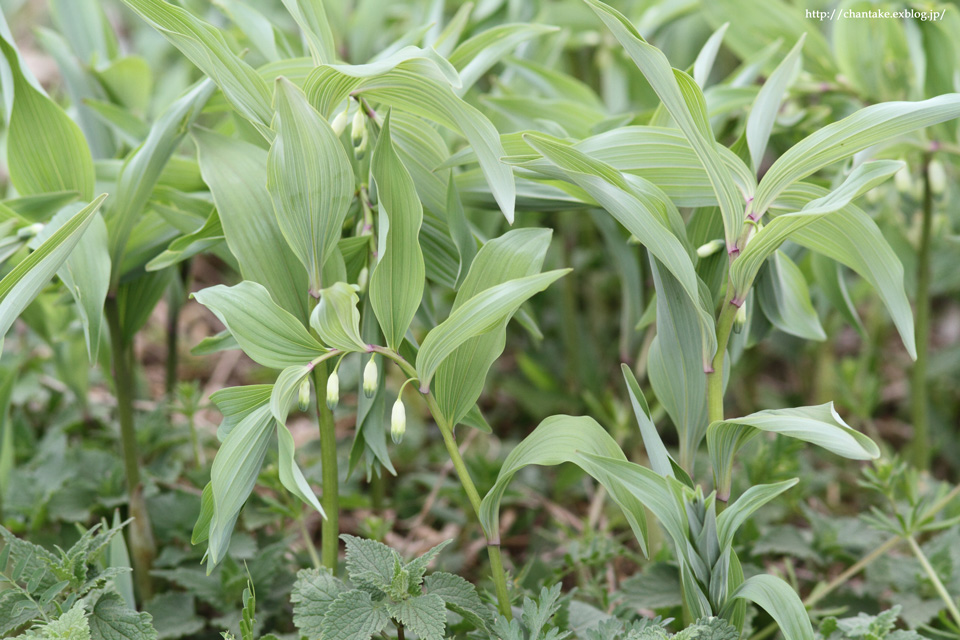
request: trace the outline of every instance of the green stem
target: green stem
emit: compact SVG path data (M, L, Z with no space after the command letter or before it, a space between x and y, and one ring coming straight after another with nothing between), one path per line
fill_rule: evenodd
M434 396L428 391L423 394L430 411L443 437L445 445L459 479L475 513L479 519L482 501L459 450L453 429L444 416ZM498 601L498 611L509 620L513 619L505 572L503 566L498 532L493 533L493 538L484 531L491 568L491 572ZM381 354L397 363L406 375L411 378L417 378L416 369L399 354L387 348L371 345L371 351Z
M728 292L724 300L717 323L716 333L717 339L717 350L711 363L711 371L707 373L707 391L708 419L710 423L724 419L723 396L723 369L726 350L738 308L732 301L732 294L728 286Z
M930 467L931 455L929 431L927 370L930 324L930 281L931 277L930 252L933 210L933 196L929 176L929 156L923 164L923 200L921 233L917 259L916 320L915 335L917 357L912 370L912 394L911 404L913 428L913 439L910 446L909 455L911 462L918 468L926 470Z
M956 624L960 627L960 613L954 601L913 536L909 535L906 539L944 603L948 611Z
M314 568L319 569L322 565L321 560L318 554L314 543L309 531L306 526L306 523L301 510L298 519L299 525L304 542Z
M154 592L150 573L156 550L140 477L140 462L137 447L133 405L134 390L132 346L123 339L121 323L116 297L112 295L106 299L105 312L110 331L112 363L126 481L129 498L129 514L133 519L129 531L129 538L134 571L134 577L141 602L149 600Z
M337 449L335 426L333 415L323 400L329 375L328 364L325 360L316 365L312 372L317 399L316 403L320 437L323 487L321 502L325 515L321 527L321 551L323 564L336 576L339 544L339 487Z

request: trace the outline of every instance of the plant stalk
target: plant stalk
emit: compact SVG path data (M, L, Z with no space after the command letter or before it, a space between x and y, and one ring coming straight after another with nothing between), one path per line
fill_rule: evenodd
M910 446L909 457L913 465L922 470L929 469L931 458L929 427L927 369L930 326L930 298L931 262L930 248L932 231L933 205L933 197L929 174L929 155L923 164L923 199L921 233L917 255L915 333L915 338L917 357L912 370L912 393L911 408L913 427L913 439Z
M905 538L912 550L920 562L925 572L933 584L944 603L948 611L956 624L960 627L960 611L953 599L945 587L924 553L916 541L913 534Z
M105 313L110 330L112 363L126 482L129 498L129 514L133 519L129 532L129 538L137 593L142 603L153 596L153 585L150 573L156 550L140 477L140 463L137 445L133 405L134 394L133 357L131 345L123 339L119 310L115 296L111 295L106 300Z
M336 575L339 543L339 486L337 449L335 425L332 411L327 407L323 400L329 374L328 363L323 361L316 365L312 372L316 395L316 404L320 437L323 487L321 502L325 515L321 527L321 553L323 565Z
M712 371L707 373L707 390L708 422L712 423L724 419L723 395L723 373L725 354L734 322L738 309L732 302L732 295L728 285L728 291L721 308L716 330L717 342L717 350L711 363Z

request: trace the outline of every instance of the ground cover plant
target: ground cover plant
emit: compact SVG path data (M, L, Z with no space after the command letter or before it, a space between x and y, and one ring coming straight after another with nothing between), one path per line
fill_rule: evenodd
M0 79L3 113L0 220L0 631L4 637L124 640L194 638L603 640L945 638L960 637L960 487L957 482L960 351L955 190L960 104L956 6L847 1L808 7L781 0L505 2L258 0L2 0Z

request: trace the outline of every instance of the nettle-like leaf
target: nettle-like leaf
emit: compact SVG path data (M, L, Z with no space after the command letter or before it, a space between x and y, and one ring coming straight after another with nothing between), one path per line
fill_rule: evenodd
M879 448L870 438L847 425L837 413L831 402L822 405L794 408L763 410L742 418L713 422L707 430L707 443L714 469L715 483L721 496L729 496L734 458L739 449L762 432L770 432L791 437L818 445L838 455L855 460L870 460L880 456Z
M92 640L156 640L159 636L152 624L152 616L148 613L136 611L128 608L120 595L114 592L107 592L100 596L92 607L88 620Z
M392 603L387 606L391 616L396 619L418 636L424 640L443 640L446 623L445 603L437 594L428 593L403 600L398 603Z
M210 309L230 331L246 354L263 366L280 369L303 364L327 352L294 316L277 305L263 286L255 282L245 281L232 287L221 285L206 288L192 295L202 304Z
M323 632L323 620L333 601L343 592L347 590L343 582L335 577L325 568L318 569L307 569L299 571L291 593L290 600L293 605L294 615L293 622L301 634L309 638L320 638Z
M384 629L390 620L390 615L384 602L374 602L369 592L357 589L340 593L329 606L322 623L322 640L367 640Z
M276 84L277 133L267 158L267 188L272 196L279 226L288 243L307 271L310 289L315 295L323 287L322 273L325 262L330 258L340 238L342 225L353 196L355 180L352 167L344 149L328 122L309 103L301 90L286 78L279 77Z
M370 278L370 299L388 346L397 351L423 297L425 270L423 255L418 239L423 217L422 207L412 179L398 156L391 137L390 115L383 126L373 155L371 169L376 184L380 218L380 234L383 239L378 261Z
M479 629L488 629L494 622L489 608L480 598L474 586L460 576L444 572L435 572L425 577L424 586L426 592L440 597L448 609L459 615Z

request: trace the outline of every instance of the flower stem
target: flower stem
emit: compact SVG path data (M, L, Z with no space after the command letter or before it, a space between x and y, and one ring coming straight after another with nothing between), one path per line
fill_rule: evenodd
M933 205L933 197L929 174L929 156L923 164L923 200L921 232L917 256L915 334L917 357L912 370L911 408L913 427L913 437L909 450L909 458L913 465L920 469L925 470L929 468L931 459L929 432L927 370L930 324L930 297L931 261L930 249L932 229Z
M906 539L944 603L948 611L956 624L960 627L960 612L956 604L922 550L913 535L909 535Z
M717 350L711 363L712 371L707 373L707 392L708 419L710 423L724 419L723 396L723 373L725 354L738 308L732 301L732 294L728 285L728 292L724 300L717 323L716 333L717 339Z
M115 295L111 295L106 300L105 311L110 333L112 366L126 482L129 498L129 515L133 520L128 533L138 596L142 602L151 599L153 592L153 585L150 573L156 550L140 477L140 463L137 445L133 405L134 394L133 357L131 346L123 337L119 309Z
M336 435L333 414L323 401L321 396L326 388L329 375L328 364L325 360L318 363L312 372L317 399L316 405L320 438L323 488L321 502L325 515L321 525L321 552L323 564L336 576L339 544L339 483Z

